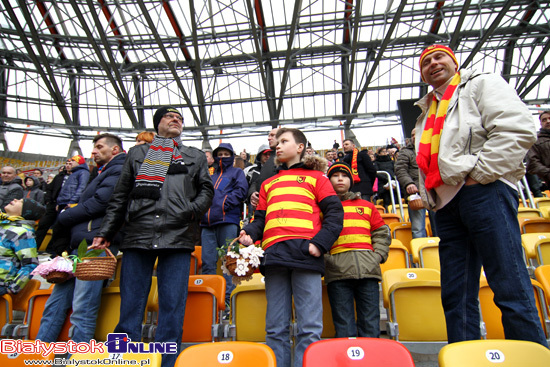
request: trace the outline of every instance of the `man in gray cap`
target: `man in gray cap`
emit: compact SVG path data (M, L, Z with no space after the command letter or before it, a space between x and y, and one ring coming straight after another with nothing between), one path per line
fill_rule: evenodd
M119 229L125 224L125 237L120 249L124 254L121 272L121 315L114 333L126 333L132 341L141 341L141 325L150 288L155 262L158 258L157 274L159 298L158 326L155 341L177 343L178 353L162 355L162 367L173 366L180 351L190 267L190 255L200 238L199 220L211 205L214 192L213 183L209 176L205 154L196 148L184 146L181 141L183 117L175 107L166 106L157 109L152 120L157 133L151 144L143 144L130 149L119 180L111 198L103 222L93 243L94 248L106 248Z

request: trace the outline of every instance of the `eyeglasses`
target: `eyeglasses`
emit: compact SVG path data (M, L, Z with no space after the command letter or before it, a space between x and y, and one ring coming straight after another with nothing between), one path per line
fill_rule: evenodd
M177 119L178 121L183 122L183 117L179 115L170 113L166 113L168 114L163 115L163 118L172 119Z

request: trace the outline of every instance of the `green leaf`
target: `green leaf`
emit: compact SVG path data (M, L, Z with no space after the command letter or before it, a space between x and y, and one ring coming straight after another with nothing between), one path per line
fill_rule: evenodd
M87 247L88 247L87 243L85 239L83 239L81 243L79 245L77 253L78 257L80 258L84 257L87 251Z
M105 251L102 249L95 249L87 252L83 257L96 257Z

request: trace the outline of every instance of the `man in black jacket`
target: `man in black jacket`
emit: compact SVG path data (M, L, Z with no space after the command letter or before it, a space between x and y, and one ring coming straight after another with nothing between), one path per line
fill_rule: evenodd
M124 253L121 271L121 315L114 333L126 333L131 341L139 341L141 337L141 326L149 292L155 262L158 258L157 274L159 298L158 327L154 341L176 343L180 352L190 267L190 255L200 234L199 221L210 206L214 193L214 188L208 170L205 154L196 148L184 146L181 141L183 118L180 112L172 106L158 108L152 120L157 134L151 144L143 144L130 149L118 183L112 196L102 224L92 245L96 248L107 247L119 229L125 223L125 238L120 248ZM174 366L178 353L162 355L162 367Z
M362 199L369 201L373 193L373 185L376 178L376 169L367 152L362 150L357 149L355 144L350 138L343 141L343 149L345 154L344 161L346 163L352 168L353 176L353 183L352 187L353 191L362 193L361 194Z
M114 135L105 133L94 137L93 158L99 169L100 174L86 186L77 205L62 211L58 217L58 225L63 225L63 231L69 233L69 251L76 255L78 246L83 239L90 245L100 226L108 203L120 175L126 156L123 150L121 139ZM49 343L56 342L65 320L67 313L72 306L71 323L74 326L72 340L77 343L87 343L94 338L97 314L100 306L103 281L81 281L74 278L60 284L56 284L45 306L37 339ZM119 236L111 246L111 251L115 254L121 238Z
M259 200L259 193L262 183L267 179L273 176L277 173L277 167L274 161L276 154L271 154L267 161L263 164L259 175L255 180L251 180L249 184L249 192L250 202L254 209L257 205ZM277 135L278 128L273 128L270 132L268 136L268 143L270 148L274 153L277 145L276 133Z

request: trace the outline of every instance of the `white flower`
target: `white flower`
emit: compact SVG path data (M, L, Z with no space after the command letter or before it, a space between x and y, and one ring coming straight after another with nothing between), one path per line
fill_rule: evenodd
M235 269L235 273L239 276L245 276L249 269L248 266L248 262L244 259L237 259L236 267Z
M221 271L222 269L223 274L230 275L232 275L225 265L225 261L224 261L221 266Z
M227 254L228 255L232 258L238 259L239 257L240 259L240 254L232 251L228 251Z

